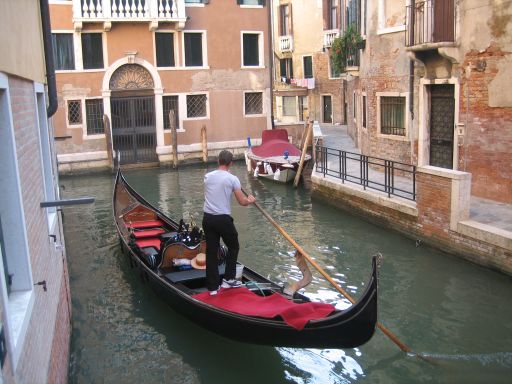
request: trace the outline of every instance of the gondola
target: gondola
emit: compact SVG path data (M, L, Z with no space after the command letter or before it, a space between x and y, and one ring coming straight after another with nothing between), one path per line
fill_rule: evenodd
M283 129L274 129L270 130L263 130L262 135L262 141L260 146L256 147L249 146L249 148L245 153L245 159L248 172L252 173L255 177L269 180L281 183L288 183L294 180L297 173L302 151L289 142L287 130ZM305 154L304 159L304 166L308 163L311 158L310 154Z
M208 295L205 286L205 269L185 269L175 264L177 258L188 260L194 259L199 253L205 252L206 247L201 229L185 224L182 219L178 222L170 218L149 203L128 184L120 170L117 171L113 196L113 213L123 253L128 256L131 263L160 298L164 299L174 310L206 329L229 338L242 342L274 346L309 348L353 348L368 342L374 333L377 319L377 273L376 258L372 259L372 272L370 281L362 297L352 307L342 310L333 307L324 317L307 321L300 330L286 322L280 315L272 318L237 313L198 299L201 295ZM277 298L297 307L313 303L307 297L298 292L286 296L282 286L269 280L245 265L241 278L247 295L252 295L259 300ZM222 277L224 271L222 260L223 252L219 252L219 272ZM234 294L243 288L233 288L227 293ZM222 300L222 288L217 298Z

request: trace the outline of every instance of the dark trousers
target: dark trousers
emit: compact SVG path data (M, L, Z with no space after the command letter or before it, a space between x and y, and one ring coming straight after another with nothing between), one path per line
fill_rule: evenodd
M236 264L239 250L238 233L234 225L233 218L229 215L213 215L208 213L204 213L202 225L206 238L206 285L208 290L217 290L220 284L220 280L218 270L218 253L220 245L220 237L228 249L226 261L225 274L224 278L227 280L235 278L236 268Z

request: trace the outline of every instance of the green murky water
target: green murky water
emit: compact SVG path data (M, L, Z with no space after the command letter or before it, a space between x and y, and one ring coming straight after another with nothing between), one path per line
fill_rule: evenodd
M65 227L72 295L73 317L70 376L70 383L393 383L429 382L446 383L509 383L512 375L512 279L426 247L416 247L415 242L312 199L306 182L300 189L253 180L240 162L233 169L245 188L252 191L260 203L321 266L354 297L361 295L370 274L371 256L379 251L385 258L380 272L379 320L415 352L433 357L435 365L401 352L380 330L364 347L346 350L323 350L263 347L231 341L204 330L177 314L145 286L120 251L112 217L111 196L114 181L112 175L101 175L61 178L65 197L96 196L95 205L65 208ZM203 198L202 182L207 166L184 166L180 170L158 169L126 171L127 179L145 198L175 218L193 218L201 222ZM240 234L241 251L239 259L245 264L276 281L284 281L299 276L292 255L294 250L273 228L255 207L240 207L233 204L233 215ZM314 280L305 290L309 297L337 304L340 308L350 305L315 271Z

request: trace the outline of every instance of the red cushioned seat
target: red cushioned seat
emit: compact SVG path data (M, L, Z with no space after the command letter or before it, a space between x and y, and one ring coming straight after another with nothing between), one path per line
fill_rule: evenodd
M140 239L135 241L136 244L141 248L149 247L153 247L159 250L160 250L160 246L161 240L157 238L150 238L146 239Z
M159 228L157 229L145 230L137 231L133 232L133 236L137 239L145 238L154 237L158 236L166 232L164 229Z
M126 222L126 226L130 228L137 229L147 228L158 227L163 226L165 223L160 220L154 220L152 221L131 222Z

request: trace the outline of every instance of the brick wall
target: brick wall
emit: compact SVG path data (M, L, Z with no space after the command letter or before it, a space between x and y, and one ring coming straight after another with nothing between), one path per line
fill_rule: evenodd
M399 232L408 237L421 240L426 244L478 264L512 275L512 251L462 234L450 229L451 195L451 179L418 171L417 178L417 215L381 204L365 197L360 193L354 193L349 184L343 185L329 178L324 178L316 173L312 174L312 198L318 198L341 209L349 211L383 227Z
M57 343L67 344L69 340L69 317L57 316L59 305L69 311L64 304L60 304L64 297L69 296L69 291L62 288L67 278L63 270L63 253L55 247L49 234L56 234L58 243L63 244L60 220L52 230L49 230L46 210L39 206L40 202L45 200L42 168L39 141L39 128L37 122L37 109L33 83L19 78L9 77L10 95L23 207L26 225L33 283L46 281L47 291L41 286L34 286L34 302L20 357L15 371L9 380L26 383L43 383L49 381L50 355L56 367L67 366L68 350L51 347ZM59 382L66 382L68 373L61 369L61 373L52 375Z
M512 105L505 107L490 107L490 101L489 86L498 73L498 67L507 54L492 45L483 52L473 51L466 52L465 61L463 65L464 71L461 77L460 121L467 124L464 138L465 142L459 157L459 163L468 172L472 172L472 194L478 196L506 203L512 204Z
M342 79L329 79L329 54L320 52L313 55L313 64L315 80L315 89L310 92L310 97L315 108L315 120L323 123L323 115L322 111L323 105L322 95L331 95L332 107L332 115L333 123L343 124L343 86Z

